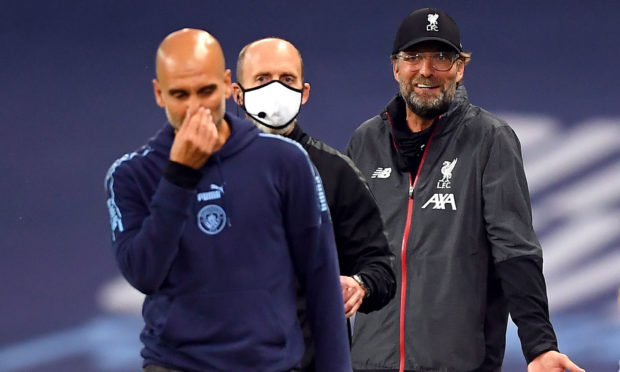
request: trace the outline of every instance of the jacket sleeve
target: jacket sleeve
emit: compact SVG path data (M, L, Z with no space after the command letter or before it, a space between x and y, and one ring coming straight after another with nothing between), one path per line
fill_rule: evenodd
M396 288L396 282L393 267L394 257L390 250L379 209L362 175L349 159L344 159L344 166L340 171L337 193L337 207L333 214L335 236L338 249L341 270L341 274L349 276L359 273L370 292L370 296L364 299L359 311L365 313L377 310L386 305L394 296Z
M351 138L350 138L345 150L344 154L352 160L354 164L356 163L357 155L358 155L357 151L358 147L357 144L359 135L358 134L358 133L360 129L358 127L353 133Z
M285 225L296 275L307 302L307 313L315 345L315 355L316 371L351 371L351 367L346 329L335 242L333 236L333 231L320 177L304 152L300 157L293 160L286 174L283 210Z
M190 215L191 206L195 196L195 191L175 185L165 178L161 179L150 201L141 193L142 187L132 173L130 166L119 166L109 174L106 180L107 201L112 229L112 243L117 262L124 277L138 290L148 295L153 293L162 285L177 254L184 227Z
M544 277L542 271L542 251L532 225L531 209L526 179L523 167L519 140L509 126L498 127L491 138L492 142L487 164L484 169L482 185L485 226L497 274L501 281L502 289L508 302L508 309L518 329L523 351L528 363L539 354L548 350L557 350L557 341L550 321Z

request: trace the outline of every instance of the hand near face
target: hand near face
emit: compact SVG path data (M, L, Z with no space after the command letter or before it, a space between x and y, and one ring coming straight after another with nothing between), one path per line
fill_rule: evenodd
M351 277L345 276L340 276L340 280L341 284L344 301L344 305L345 315L347 319L354 315L361 305L364 298L366 294L365 290L360 286L360 284Z
M555 351L547 351L538 356L528 364L528 372L562 372L566 369L573 372L584 372L586 371L575 364L565 355Z
M175 138L170 153L170 160L185 165L194 169L200 169L206 162L212 153L216 151L219 142L218 131L214 123L210 110L200 106L195 112L191 113L188 109L183 122L180 128L176 133Z

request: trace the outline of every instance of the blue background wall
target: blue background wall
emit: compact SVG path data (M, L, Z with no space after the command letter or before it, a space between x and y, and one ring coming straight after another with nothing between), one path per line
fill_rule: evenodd
M0 192L2 204L0 219L0 371L138 371L140 318L126 306L111 307L102 300L108 284L119 276L109 244L110 235L102 181L108 167L117 157L138 147L166 121L152 97L155 49L166 34L183 27L205 28L221 41L229 66L234 67L238 51L247 43L264 36L279 36L290 40L303 52L307 80L312 86L310 102L304 106L299 120L310 133L343 150L354 127L378 112L397 89L388 58L394 33L403 17L413 9L430 5L444 8L459 22L464 48L474 53L472 63L466 68L465 81L472 101L510 120L521 137L534 206L534 220L545 250L545 263L552 313L561 348L590 371L616 371L620 357L620 313L617 300L620 277L620 117L618 64L620 60L619 1L422 2L418 1L163 1L70 1L2 1L0 16ZM513 327L509 330L505 371L525 371ZM113 292L117 302L127 292ZM229 102L229 111L235 112L234 102Z

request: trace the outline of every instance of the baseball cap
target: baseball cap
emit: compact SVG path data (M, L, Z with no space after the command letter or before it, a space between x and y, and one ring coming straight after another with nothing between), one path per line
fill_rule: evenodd
M438 41L447 44L453 48L458 52L463 52L463 48L460 41L460 31L455 21L446 13L440 9L432 8L424 8L412 12L402 22L396 34L394 42L392 54L396 54L400 51L404 50L418 43L425 41Z

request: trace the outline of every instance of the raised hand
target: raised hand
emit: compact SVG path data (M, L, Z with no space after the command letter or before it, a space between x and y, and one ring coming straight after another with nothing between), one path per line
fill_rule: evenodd
M218 131L214 123L210 110L200 106L193 114L188 108L183 122L180 128L177 132L170 152L170 160L177 162L195 169L200 169L206 162L213 152L217 151L219 144L219 140Z

